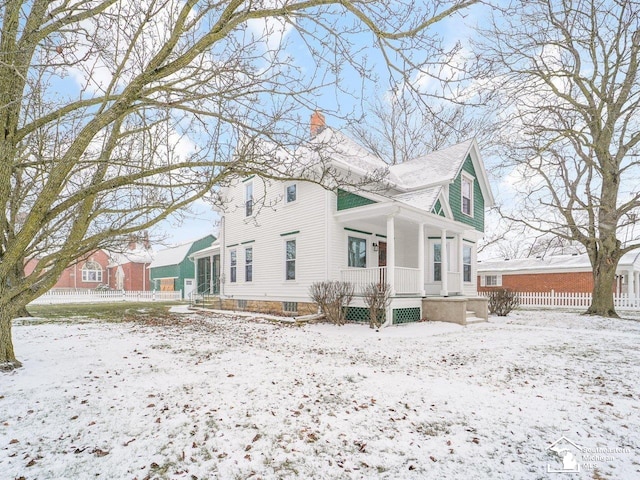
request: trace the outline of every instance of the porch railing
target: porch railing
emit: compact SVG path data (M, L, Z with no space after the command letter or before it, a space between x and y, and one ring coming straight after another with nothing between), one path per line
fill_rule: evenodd
M371 283L389 283L388 278L388 267L375 267L371 268L350 268L341 270L341 280L347 282L352 283L355 287L356 294L361 294L364 288ZM395 267L394 272L394 286L396 293L403 294L416 293L420 293L419 276L419 271L417 268Z

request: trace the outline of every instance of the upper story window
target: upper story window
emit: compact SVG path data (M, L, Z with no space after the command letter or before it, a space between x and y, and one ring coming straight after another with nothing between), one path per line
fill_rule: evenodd
M296 246L296 240L287 240L285 247L285 280L295 280L296 276L296 259L297 255Z
M82 268L82 282L102 282L103 274L102 268L98 262L91 260L86 262Z
M348 236L348 266L353 267L366 268L366 240L362 238Z
M245 183L245 216L251 216L253 213L253 182Z
M253 249L254 248L250 247L245 249L245 282L252 282L253 262Z
M462 186L462 212L467 215L472 216L473 214L473 178L465 175L461 176Z
M297 184L290 184L286 186L285 191L285 202L288 203L292 203L296 201L297 199Z
M234 284L237 280L237 254L236 250L231 250L230 253L230 282Z

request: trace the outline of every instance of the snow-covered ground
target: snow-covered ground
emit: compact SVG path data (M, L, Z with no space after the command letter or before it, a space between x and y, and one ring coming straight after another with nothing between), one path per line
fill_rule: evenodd
M142 323L59 322L17 321L14 327L15 349L25 368L0 376L0 477L4 479L259 479L303 478L308 479L541 479L545 478L640 479L640 322L591 318L564 312L513 312L509 317L467 327L441 323L422 323L374 331L365 326L306 325L302 327L202 313L176 314L176 320ZM547 472L580 468L577 474Z

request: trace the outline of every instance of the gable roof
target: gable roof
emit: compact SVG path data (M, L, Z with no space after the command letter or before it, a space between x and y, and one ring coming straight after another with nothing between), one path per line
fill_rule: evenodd
M423 187L429 185L444 184L452 182L457 176L470 150L473 139L436 151L400 164L394 165L390 167L390 171L393 172L397 179L399 184L408 189L413 189Z

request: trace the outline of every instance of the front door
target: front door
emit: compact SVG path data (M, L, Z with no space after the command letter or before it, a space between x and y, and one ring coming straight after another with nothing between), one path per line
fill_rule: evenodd
M387 267L387 243L380 241L378 244L378 267ZM380 268L380 283L383 285L387 283L386 268Z

